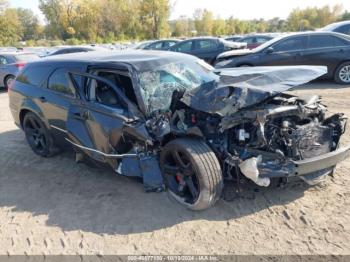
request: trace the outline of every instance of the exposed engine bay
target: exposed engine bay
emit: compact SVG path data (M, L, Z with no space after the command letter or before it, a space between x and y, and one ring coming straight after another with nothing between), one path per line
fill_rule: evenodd
M230 170L224 176L235 176L233 172L237 172L236 165L240 167L241 173L247 169L241 166L246 159L256 158L254 162L271 161L277 166L289 159L294 160L302 160L318 156L335 150L338 146L339 140L345 129L346 118L341 114L336 114L326 119L327 107L321 103L320 97L316 95L304 98L282 93L260 104L223 117L194 110L180 102L181 95L175 94L170 110L162 114L158 112L148 123L149 131L159 138L163 137L162 132L170 132L180 135L190 135L204 138L214 151L218 158L222 160L223 170ZM253 179L246 175L260 186L268 186L270 181ZM274 177L271 172L268 177ZM326 170L318 175L327 173Z

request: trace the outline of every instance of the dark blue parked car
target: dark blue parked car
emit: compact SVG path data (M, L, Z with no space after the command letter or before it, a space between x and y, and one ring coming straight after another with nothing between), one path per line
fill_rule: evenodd
M309 32L289 34L275 38L252 50L242 50L226 52L219 55L215 64L215 68L225 68L247 66L258 66L303 65L320 65L327 66L328 72L322 78L332 78L339 84L350 84L350 37L343 34L331 32L322 32Z
M207 63L212 64L214 63L216 58L220 53L231 50L244 48L248 45L245 43L241 43L228 41L220 38L210 37L202 37L198 38L193 38L182 41L170 47L170 51L178 52L190 54L195 56L206 61Z

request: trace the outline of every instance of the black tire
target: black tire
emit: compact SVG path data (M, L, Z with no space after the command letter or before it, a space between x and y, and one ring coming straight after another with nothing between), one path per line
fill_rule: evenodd
M223 180L221 168L218 160L216 156L209 146L201 140L188 138L180 138L172 141L165 145L160 155L160 164L165 183L169 193L173 198L181 204L192 210L203 210L210 207L220 198L223 187Z
M348 84L349 86L350 82L350 61L346 62L345 62L339 65L336 70L334 76L334 81L339 84L344 84L342 85Z
M49 157L53 155L57 152L53 139L45 125L38 116L31 112L25 114L23 121L23 127L26 137L27 141L33 152L40 156L45 157Z
M15 78L15 76L13 75L9 75L5 77L4 81L4 85L5 89L8 89L10 84Z

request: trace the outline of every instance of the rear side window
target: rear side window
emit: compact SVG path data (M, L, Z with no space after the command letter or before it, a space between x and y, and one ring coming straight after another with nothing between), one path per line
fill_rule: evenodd
M192 47L192 41L187 41L187 42L179 44L174 50L178 52L187 52L191 51Z
M8 64L8 63L7 59L3 56L0 56L0 65L4 65Z
M48 80L48 88L54 91L67 95L74 96L75 92L73 91L74 89L70 82L68 77L67 70L62 68L63 69L58 69L54 71L51 75Z
M240 41L242 42L246 42L244 43L251 44L256 42L256 41L255 37L248 37L250 38L245 38Z
M175 43L176 45L176 42L168 41L164 42L163 43L163 47L161 48L166 49L174 45Z
M256 40L257 43L263 43L269 40L269 38L263 37L257 37Z
M158 50L162 49L162 42L158 42L156 43L151 44L148 48L145 49L151 49Z
M51 67L46 65L47 66L41 65L43 66L31 66L27 68L25 67L19 74L16 79L16 80L25 84L29 84L35 86L40 86L40 85L52 69Z
M217 48L217 42L212 40L199 40L198 43L198 49L201 50L208 50Z
M331 47L344 46L345 44L345 42L333 36L327 35L316 35L312 36L312 35L309 37L309 41L308 48L324 48Z
M304 49L304 45L306 37L302 36L303 37L297 37L289 38L276 44L273 48L274 48L275 52L279 52L292 51Z

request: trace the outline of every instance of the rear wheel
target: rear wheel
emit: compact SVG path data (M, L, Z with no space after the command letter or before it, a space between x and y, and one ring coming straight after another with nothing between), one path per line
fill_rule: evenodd
M169 193L176 201L190 209L195 210L202 210L210 207L220 198L223 186L223 181L220 164L215 154L205 142L194 139L183 138L171 141L162 150L160 158L160 163L165 183Z
M26 137L28 143L32 150L38 155L44 157L48 157L54 154L55 150L54 149L54 145L53 140L47 129L41 119L32 112L28 112L24 117L23 122L23 127Z
M11 86L15 78L16 77L12 75L8 75L4 80L4 85L6 89L9 89Z
M334 77L335 82L339 83L340 84L350 84L350 62L346 62L344 63L343 63L337 67Z

